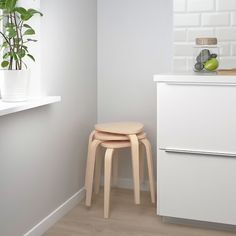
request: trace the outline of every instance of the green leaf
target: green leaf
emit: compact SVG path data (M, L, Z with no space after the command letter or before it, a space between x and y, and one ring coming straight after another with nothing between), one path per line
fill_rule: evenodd
M23 58L26 54L25 50L23 49L19 49L17 53L17 54L19 58Z
M17 0L6 0L5 6L7 11L9 12L13 12L13 11L15 8Z
M8 52L3 55L3 59L5 59L11 56L11 54L12 53Z
M17 7L13 10L19 13L22 20L25 21L29 20L32 17L36 14L40 14L42 16L44 15L40 12L34 9L30 9L26 10L25 8L21 7ZM26 28L28 26L27 24Z
M28 58L29 56L35 63L35 59L31 54L27 54Z
M31 14L27 12L26 14L21 14L21 17L22 21L26 21L30 19L33 15L31 15Z
M4 68L8 66L9 64L9 62L7 61L3 61L1 64L2 67Z
M32 27L31 26L27 24L23 24L24 27L27 28L32 29Z
M34 35L35 33L35 32L32 28L27 30L26 30L24 34L25 35Z
M33 39L27 39L27 41L37 42L39 40Z
M10 38L14 38L17 34L16 30L12 28L8 28L7 31L7 36Z
M0 0L0 9L5 9L6 1L7 0Z
M14 10L14 11L19 13L19 14L23 15L27 14L27 10L25 8L21 7L16 7Z
M43 16L43 14L37 10L33 9L28 9L28 12L33 15L36 14L40 14L40 16Z
M28 51L28 47L23 45L22 47L27 53Z

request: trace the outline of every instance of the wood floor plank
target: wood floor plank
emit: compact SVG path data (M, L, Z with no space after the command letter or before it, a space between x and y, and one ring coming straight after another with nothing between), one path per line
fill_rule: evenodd
M142 192L141 197L141 205L139 206L135 205L133 201L133 191L117 189L112 189L111 196L111 202L110 219L103 219L103 197L102 190L93 201L91 209L87 208L83 202L73 209L63 218L44 234L44 236L227 236L236 235L236 232L220 231L208 229L196 228L188 226L178 225L163 223L162 219L156 215L156 211L155 206L151 204L150 195L148 192Z

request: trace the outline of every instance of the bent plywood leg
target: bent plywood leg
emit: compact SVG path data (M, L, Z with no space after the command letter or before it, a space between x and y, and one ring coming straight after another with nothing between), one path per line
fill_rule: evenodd
M140 180L142 184L144 184L145 172L144 164L145 166L144 157L144 146L141 142L140 144L139 147L139 155L140 171Z
M91 206L92 191L93 187L93 180L94 174L95 160L97 147L100 145L101 141L97 140L93 140L91 144L89 153L88 158L87 166L86 187L86 200L85 202L86 206Z
M111 180L112 162L112 157L114 150L115 149L107 149L106 151L104 163L105 163L104 172L104 218L108 218L109 217L110 199Z
M100 188L101 172L103 160L104 158L102 155L101 151L100 149L96 158L95 169L94 184L94 190L95 194L98 194L100 189Z
M140 141L145 145L146 150L147 162L148 169L149 181L150 187L151 199L152 203L155 203L155 182L154 178L153 161L151 147L151 145L149 141L147 140L149 139L144 139Z
M135 204L140 204L140 183L139 166L139 143L138 139L136 135L129 135L129 138L131 142L131 146L132 160L133 173L134 189L134 194Z
M113 157L113 163L112 176L113 180L112 183L113 181L113 186L116 186L118 181L118 171L119 167L118 163L119 165L118 160L117 151L114 150Z
M89 159L91 148L91 144L93 140L94 136L94 135L96 131L92 131L89 136L88 148L87 157L86 171L85 176L85 189L87 189L87 182L88 176L87 178L88 172L88 168L87 168L89 163Z

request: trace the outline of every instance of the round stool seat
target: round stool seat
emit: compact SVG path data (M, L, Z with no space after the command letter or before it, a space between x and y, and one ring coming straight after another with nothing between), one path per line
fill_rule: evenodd
M94 134L94 138L98 140L105 141L124 141L129 140L129 137L125 135L117 134L107 133L101 132L97 132ZM146 138L146 133L144 132L140 132L142 133L137 134L137 138L140 139L138 140Z
M110 123L96 124L95 126L95 130L97 131L110 133L128 135L137 134L143 131L144 126L142 123L134 122L116 122L114 123Z
M131 145L130 141L108 141L101 143L101 146L109 149L116 149L130 147Z

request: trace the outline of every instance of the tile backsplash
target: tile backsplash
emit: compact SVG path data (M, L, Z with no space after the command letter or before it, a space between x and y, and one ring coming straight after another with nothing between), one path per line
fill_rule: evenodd
M173 66L175 71L192 70L193 58L192 60L193 48L196 37L217 37L219 42L221 59L220 63L222 68L229 68L236 67L236 0L174 0L174 53Z

